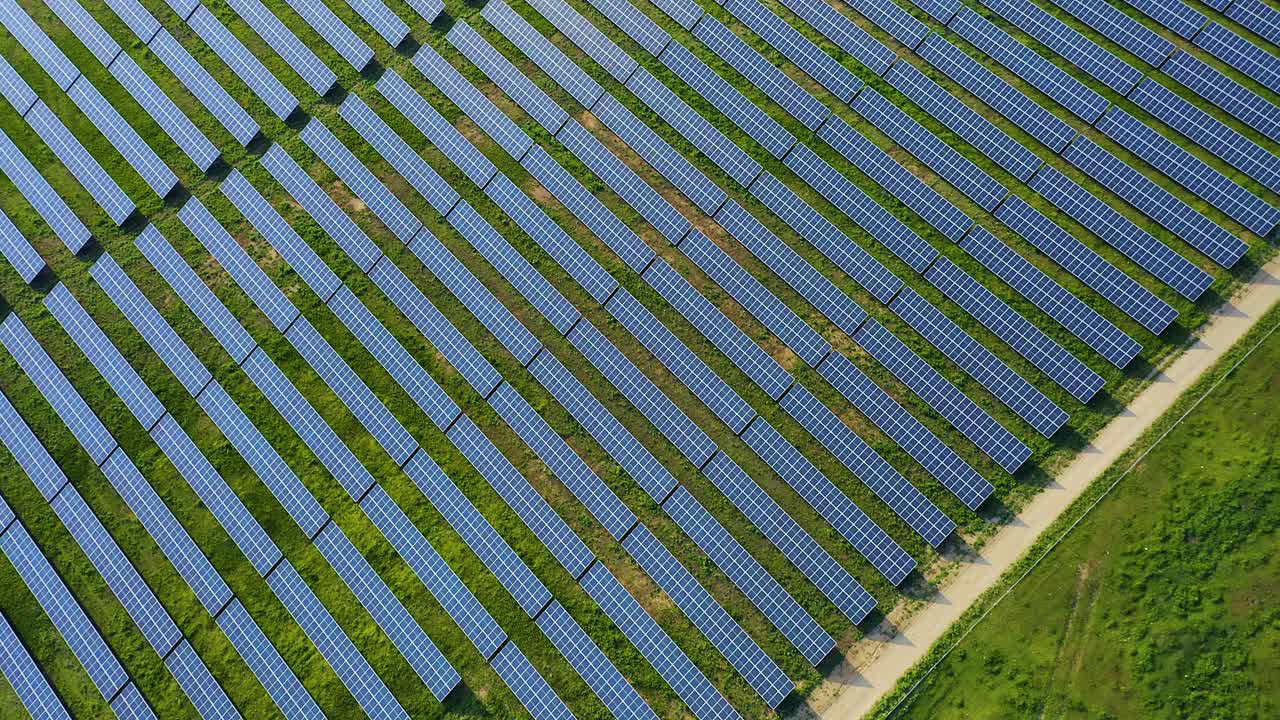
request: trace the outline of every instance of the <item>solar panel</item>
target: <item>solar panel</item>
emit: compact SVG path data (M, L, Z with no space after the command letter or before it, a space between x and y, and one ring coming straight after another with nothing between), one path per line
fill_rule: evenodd
M378 575L338 526L331 523L315 538L315 544L344 582L381 628L438 701L443 702L445 698L461 681L461 677L394 593Z
M740 717L729 703L656 622L644 610L602 563L595 563L580 580L582 586L690 708L697 717L703 720Z
M45 297L44 303L63 328L129 409L144 429L150 429L166 411L156 396L137 374L78 301L62 283L58 283Z
M438 213L445 214L459 201L458 193L357 95L352 94L341 104L340 113L414 188ZM394 73L387 72L376 87L430 140L455 161L459 152L459 143L465 144L465 139L448 132L453 129ZM394 229L399 224L410 226L417 222L405 208L388 200L384 203L396 213L393 221L383 220ZM480 155L477 159L484 173L491 174L492 166ZM402 241L407 242L410 236L397 231Z
M354 10L380 35L394 48L398 47L408 36L409 31L407 26L398 16L379 0L347 0L347 4Z
M481 15L512 43L531 59L559 85L567 90L583 107L590 108L604 92L603 88L546 38L536 31L517 13L504 2L489 2L482 10ZM564 28L569 22L556 22L557 27Z
M616 347L585 318L577 324L567 337L597 370L615 387L671 442L696 466L701 466L716 450L715 443ZM623 308L639 304L624 290L619 290L614 299L625 297ZM617 312L616 308L611 308L611 312Z
M373 50L326 6L322 0L293 0L289 6L304 19L309 26L319 34L330 47L340 54L349 65L358 72L363 71L374 58Z
M962 0L911 0L912 3L924 10L930 15L941 22L946 23L959 11L962 6Z
M1057 5L1093 29L1156 68L1175 51L1174 44L1161 36L1154 30L1110 4L1091 2L1087 0L1051 0Z
M1046 166L1028 183L1031 187L1078 222L1158 278L1189 299L1195 300L1214 282L1212 276L1140 228L1123 215L1053 167Z
M937 257L938 251L870 196L803 143L797 143L785 160L788 167L810 186L873 237L914 269L923 270ZM958 233L971 221L962 212L949 213L954 207L916 179L910 172L886 155L880 156L878 151L869 156L857 156L851 159L860 164L860 169L889 190L893 196L917 207L934 223L951 223L950 215L959 216L953 226ZM860 147L866 139L860 136L851 139ZM854 145L846 146L840 141L840 147L856 152Z
M291 670L239 601L234 599L217 617L218 623L267 691L275 703L289 720L299 720L323 717L323 713Z
M869 253L813 208L773 175L766 172L761 174L750 188L751 193L777 215L784 223L798 232L801 236L875 297L885 302L902 286L902 281Z
M925 273L926 279L1016 351L1083 403L1087 403L1105 385L1105 380L992 293L962 269L946 258L942 258Z
M183 20L188 19L193 12L201 6L199 0L165 0L166 4Z
M336 83L336 75L303 43L259 0L229 0L228 4L255 32L263 40L319 95L325 95Z
M592 0L592 6L613 23L650 54L657 57L672 40L671 36L640 10L626 2L615 0ZM543 0L564 7L564 3L557 0Z
M1063 154L1064 158L1125 200L1224 267L1231 267L1248 251L1248 245L1164 189L1108 151L1087 138L1081 137L1071 144Z
M745 442L790 486L829 522L838 532L894 585L900 584L916 566L916 561L799 451L763 418L758 418L741 434Z
M61 89L66 90L80 75L80 71L14 0L0 0L0 21L14 38L22 45L58 85Z
M505 645L491 661L492 666L535 720L572 720L573 715L554 691L514 643L510 642Z
M1065 269L1120 309L1156 334L1163 332L1178 315L1178 311L1041 213L1019 197L1011 196L995 212L996 217L1038 248Z
M1150 17L1182 37L1188 39L1192 38L1208 21L1207 17L1180 0L1128 0L1129 4L1139 9Z
M446 35L446 39L521 107L527 113L548 131L554 134L568 118L567 113L509 61L463 20L458 20Z
M374 486L361 502L361 507L449 615L459 626L484 657L491 658L508 637L505 633L411 521L380 486Z
M1274 141L1280 142L1280 111L1277 106L1188 52L1184 51L1175 54L1160 68L1163 72L1210 102Z
M26 327L16 313L11 312L0 324L0 341L62 420L96 464L101 464L117 445L116 441L62 372Z
M122 53L112 63L109 70L116 79L201 171L207 171L219 157L219 152L213 144L140 67L129 55Z
M693 29L693 33L710 49L731 66L754 86L759 88L777 104L811 130L816 129L831 112L829 108L765 58L711 15L702 16Z
M137 688L133 683L129 683L122 687L116 697L110 701L111 708L119 720L153 720L157 717Z
M834 7L819 0L786 0L785 6L804 20L825 37L876 75L881 77L897 58L897 54L871 35Z
M0 670L29 714L34 718L43 718L49 720L59 720L63 718L70 720L71 716L38 666L16 634L6 616L0 616Z
M444 118L415 90L394 71L388 70L382 75L375 87L438 149L479 187L483 187L497 171L495 166L465 137ZM429 192L422 193L437 211L446 216L458 201L458 194L445 180L437 176L430 181ZM414 58L415 65L429 77L441 74L440 70L427 67L433 55L437 64L448 64L433 52L425 55L420 51Z
M423 225L350 151L321 121L314 119L301 130L300 136L307 145L378 217L402 242L408 243ZM371 110L354 96L348 96L348 100L339 107L340 114L411 183L417 174L398 161L403 157L395 154L408 147L402 143L390 144L392 138L399 139L384 124L372 122L375 118Z
M1077 134L1071 125L1044 108L939 34L935 33L926 37L917 50L920 55L950 78L1017 126L1057 153Z
M121 48L81 5L71 0L51 0L47 5L59 18L62 22L85 46L99 61L104 67L110 65L112 60L121 52Z
M617 539L623 538L637 522L635 515L569 445L528 403L511 385L503 383L489 398L489 402L525 442L592 514L601 525Z
M15 520L15 515L9 506L0 497L0 534ZM7 422L9 418L5 418Z
M1226 15L1274 44L1280 44L1280 13L1260 0L1235 0L1225 10Z
M208 720L234 720L240 716L234 705L187 641L183 640L170 653L164 662L192 702L200 716Z
M25 119L95 201L117 225L121 225L135 211L135 205L111 177L43 102L39 101L26 114ZM20 189L26 192L20 183Z
M485 480L504 500L573 577L581 575L594 559L594 555L549 504L498 450L465 414L448 431L449 439L464 455Z
M461 538L512 595L530 617L536 617L552 598L551 593L489 522L425 452L419 452L404 466L403 470Z
M644 525L639 525L622 542L626 549L694 624L748 682L768 705L775 708L793 689L792 682L696 579Z
M624 83L639 64L598 29L564 2L556 0L533 0L530 4L560 32L591 57L616 80ZM583 71L556 62L556 67L567 74L575 74ZM526 52L535 62L542 63L543 58ZM583 103L588 109L593 104Z
M705 11L692 0L657 0L654 4L686 30L691 30L700 18L705 15Z
M413 8L420 15L429 22L433 22L444 11L444 3L440 0L406 0L408 5Z
M50 501L50 505L71 535L92 563L142 634L161 657L165 656L182 638L182 633L141 576L74 487L67 487Z
M927 25L904 10L890 0L850 0L849 5L876 25L886 31L908 48L914 49L930 31ZM939 18L945 23L950 17Z
M1097 127L1123 147L1137 155L1165 174L1255 233L1266 237L1280 222L1280 210L1237 184L1228 177L1120 108L1113 108L1097 123ZM1190 230L1186 231L1198 235L1198 231Z
M1050 437L1068 420L1068 414L931 304L916 292L908 288L895 299L890 307L931 343L1044 436Z
M422 46L413 58L414 65L456 105L462 110L463 114L474 122L499 144L511 157L519 160L533 142L520 127L433 49L429 46ZM450 34L465 32L459 27L471 30L464 23L457 23L450 30ZM482 42L472 30L468 40L472 43Z
M792 27L784 20L754 0L727 0L724 4L725 9L780 53L842 101L849 102L862 86L861 81L850 71Z
M22 194L73 254L78 253L89 241L91 237L89 230L18 149L6 133L0 130L0 169L17 187Z
M286 559L270 573L266 580L291 615L303 629L366 713L372 718L409 718L407 714L320 601L313 593Z
M657 720L657 716L609 659L569 614L558 601L553 600L536 620L539 627L615 717L639 720L646 718Z
M47 500L56 495L67 483L68 479L48 453L18 412L4 395L0 393L0 439L42 495ZM0 500L0 505L12 521L12 512ZM0 532L9 522L0 523Z
M152 438L199 497L202 503L215 517L258 572L264 575L281 559L282 553L218 472L171 415L166 415L151 432Z
M713 457L703 469L704 473L729 500L848 618L856 624L865 618L875 606L876 600L783 509L732 460L726 454L720 453Z
M241 367L286 421L302 439L333 476L353 498L360 498L375 482L373 477L332 429L260 348L246 359Z
M86 80L76 83L68 90L68 94L85 114L148 184L159 197L164 198L179 182L174 174L98 91L92 84Z
M248 146L261 128L232 97L182 46L167 30L161 27L149 42L149 47L188 90L242 146Z
M660 363L679 379L736 433L756 414L748 403L654 316L650 311L631 295L618 292L605 307L636 339L658 359Z
M0 78L3 82L0 86L0 92L20 116L25 114L39 99L35 93L7 60L0 58Z

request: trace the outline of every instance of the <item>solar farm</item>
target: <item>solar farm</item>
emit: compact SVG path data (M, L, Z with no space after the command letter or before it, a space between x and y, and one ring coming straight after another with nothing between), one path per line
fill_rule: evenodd
M1268 0L487 0L0 0L0 486L0 716L44 718L756 718L791 714L892 610L928 596L1173 359L1212 312L1274 254L1280 214L1280 10Z

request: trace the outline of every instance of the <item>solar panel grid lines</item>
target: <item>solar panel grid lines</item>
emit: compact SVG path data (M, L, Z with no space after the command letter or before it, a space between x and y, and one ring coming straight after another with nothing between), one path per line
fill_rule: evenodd
M414 65L457 106L463 111L464 115L486 132L492 138L514 159L519 160L534 142L520 127L433 49L429 46L422 46L413 58ZM483 41L472 30L467 39L473 43ZM455 25L450 34L460 26Z
M289 6L333 49L357 72L363 71L374 58L373 50L326 6L322 0L293 0Z
M637 272L642 272L655 257L655 251L601 201L590 192L540 146L534 146L521 161L522 166L563 204L580 221L600 239L629 267Z
M530 5L572 42L589 56L617 81L624 83L639 65L633 58L563 0L531 0ZM538 57L531 55L538 63L542 62ZM584 107L591 108L591 104L584 103Z
M1011 196L995 211L995 216L1100 295L1155 334L1163 332L1178 316L1178 311L1019 197Z
M1174 54L1161 68L1162 72L1273 141L1280 142L1280 111L1277 106L1187 51L1182 51Z
M925 278L949 298L1080 401L1086 404L1105 384L1105 379L1067 351L1051 338L947 258L942 258L925 273Z
M83 551L149 644L162 658L182 640L182 633L149 586L144 581L137 570L74 487L67 487L50 501L50 505L77 544Z
M397 551L436 600L459 626L484 657L491 658L507 639L507 635L411 521L382 488L375 485L360 503L363 510Z
M691 30L706 13L694 0L655 0L654 5L661 9L665 14L686 30Z
M917 565L916 561L895 541L838 488L792 444L763 418L758 418L741 434L744 440L775 472L816 510L860 553L894 585L900 584Z
M208 9L200 4L187 20L187 24L242 81L256 94L277 117L284 120L300 107L298 100Z
M1157 67L1175 51L1175 45L1141 22L1110 4L1091 2L1087 0L1050 0L1055 4L1088 26L1140 58L1150 65Z
M1214 277L1140 228L1123 215L1053 167L1045 166L1030 180L1028 185L1085 227L1188 299L1195 300L1213 283Z
M347 0L347 4L358 14L393 48L398 48L409 35L409 30L406 24L380 0Z
M596 694L615 717L625 720L657 720L657 716L598 646L583 630L558 601L553 600L535 620L542 631Z
M228 637L285 716L291 720L307 720L324 717L323 713L298 679L240 602L234 598L216 617L218 625Z
M785 6L877 76L882 76L897 58L897 54L826 2L815 0L787 0Z
M27 122L107 215L117 226L122 225L137 207L115 181L79 141L42 101L38 101L24 116ZM16 183L25 195L26 191L21 183Z
M413 8L422 18L428 22L434 22L439 15L444 11L444 4L442 0L406 0L406 4Z
M95 464L101 465L118 445L114 438L57 365L33 336L16 313L12 312L0 323L0 341L75 437Z
M590 108L604 92L603 88L545 37L539 33L503 1L487 3L480 14L514 45L519 49L585 108ZM559 28L565 28L569 22L552 21ZM532 81L522 84L533 86ZM551 132L551 126L543 124Z
M922 271L937 257L938 251L865 192L804 144L797 143L785 160L788 167L810 186L897 256L914 269ZM870 169L874 179L885 184L897 198L909 201L918 186L901 176L908 170L897 165L901 173L878 162L879 167ZM876 162L875 158L864 158L870 162ZM888 171L887 177L877 171ZM891 160L886 156L881 160Z
M141 138L137 133L86 78L71 85L68 94L94 125L112 144L162 200L178 185L178 179L172 171Z
M0 22L9 32L28 52L62 90L66 90L79 77L80 72L71 61L57 46L54 42L14 0L0 0Z
M1062 154L1065 159L1222 266L1230 268L1248 251L1248 245L1212 221L1093 141L1082 136L1072 143Z
M148 44L149 49L157 55L166 66L179 80L242 146L249 146L261 128L231 96L186 50L167 30L161 27Z
M890 0L850 0L848 5L880 28L887 32L909 49L914 49L930 31L927 25L904 10Z
M15 520L16 516L10 507L0 497L0 535ZM5 421L9 420L6 416Z
M338 525L330 523L314 538L316 546L348 587L437 700L441 702L461 681L461 677L394 593L378 575L344 533Z
M927 75L909 62L894 63L885 76L886 81L905 96L1019 180L1026 181L1044 163L1033 151L1016 141L958 98L942 88Z
M285 332L299 315L298 309L270 279L220 223L197 198L191 197L178 212L179 217L201 244L280 332Z
M177 15L180 19L185 20L198 8L202 6L199 0L164 0Z
M939 34L933 32L916 49L917 53L958 84L1055 152L1060 152L1077 134L1076 130L1064 120L1051 113L984 66L975 59Z
M907 289L894 300L892 309L923 336L966 371L970 375L1044 436L1051 437L1068 419L1068 414L947 317L911 288Z
M830 109L711 15L707 13L698 20L692 31L705 45L731 66L754 86L758 87L776 103L810 130L816 129L831 113Z
M202 172L208 170L218 158L220 154L215 146L137 64L129 55L121 53L108 68L114 77Z
M580 584L631 641L700 720L728 719L741 717L723 695L715 688L661 627L643 609L603 563L595 563L580 580Z
M1205 162L1120 108L1114 108L1099 120L1096 127L1123 147L1133 152L1157 169L1255 233L1265 237L1280 223L1280 209L1248 191Z
M551 593L473 504L426 454L419 452L405 465L404 471L424 495L515 599L530 617L535 617L552 599Z
M911 0L912 4L916 5L940 22L945 24L949 22L960 9L963 5L962 0Z
M374 719L408 718L408 715L332 616L289 562L285 559L266 578L271 588L367 714Z
M564 703L514 642L508 642L491 660L491 665L528 711L535 720L572 720L574 716Z
M798 385L781 400L781 406L850 471L889 506L933 547L940 546L957 525L886 462L842 421L803 386Z
M696 466L702 466L717 450L716 444L611 342L586 319L577 324L567 337L591 364L615 387L669 440ZM621 313L624 318L641 317L636 309L643 307L624 289L619 289L607 308L616 317Z
M0 614L0 671L29 714L34 718L42 718L48 720L70 720L71 716L54 689L15 632L7 617Z
M446 39L474 65L479 69L531 117L550 133L555 134L568 119L568 114L553 100L463 20L458 20L446 35Z
M105 0L105 4L111 8L124 24L130 28L143 43L148 43L161 26L159 22L142 5L138 0Z
M157 716L135 685L131 682L121 688L119 692L110 702L110 706L119 720L155 720Z
M1280 44L1280 13L1259 0L1235 0L1225 10L1226 15L1255 33L1273 43Z
M875 297L883 301L890 299L902 285L903 281L826 218L805 202L792 190L770 173L762 173L748 190L787 225L797 231L801 236ZM790 158L797 154L794 147Z
M264 41L320 96L327 94L338 81L332 70L259 0L228 0L228 4L254 31Z
M202 504L210 511L258 572L264 576L282 557L281 551L206 457L172 416L167 413L149 434L201 500Z
M466 415L460 417L447 431L450 440L467 458L471 464L572 576L579 577L596 558L593 553L522 475L511 464Z
M651 55L658 56L672 40L671 36L656 23L640 10L625 0L591 0L591 5ZM559 4L557 0L545 0Z
M241 717L235 706L187 640L182 640L170 653L165 660L166 665L192 702L200 716L208 720L236 720Z
M404 274L391 260L378 262L370 271L369 276L417 329L482 396L487 396L501 381L501 376L493 367Z
M794 688L794 684L772 660L665 546L641 523L626 537L622 544L627 550L690 620L744 678L770 707L775 708Z
M0 394L0 440L7 448L24 472L47 501L52 498L67 484L68 479L5 395ZM12 512L0 501L0 505L12 516ZM9 525L7 521L0 525L0 533L4 526Z
M10 104L20 117L24 115L39 99L33 90L11 65L4 58L0 57L0 82L0 92Z
M1180 0L1128 0L1128 4L1137 8L1160 24L1171 30L1184 39L1190 39L1209 21L1206 16Z
M45 297L43 302L93 366L106 380L144 429L150 429L165 412L165 408L132 368L79 302L62 283L58 283Z
M979 226L961 240L960 247L1031 302L1082 340L1116 367L1123 368L1141 351L1141 345L1061 286L1049 276L981 227Z
M497 169L450 124L415 90L392 70L387 70L376 84L377 90L433 144L441 151L478 186L482 187ZM438 213L445 216L461 200L458 192L428 164L417 156L417 151L406 145L405 152L413 153L418 171L413 185ZM365 111L378 127L384 124L366 104ZM365 104L358 96L351 95L344 104ZM389 128L387 132L399 143L405 142ZM420 64L419 56L415 54L415 62Z
M823 51L783 19L755 0L727 0L724 4L725 9L784 56L843 102L850 102L862 86L862 82L849 70Z
M0 169L15 185L21 193L72 253L77 255L91 239L90 231L20 151L7 134L0 130Z

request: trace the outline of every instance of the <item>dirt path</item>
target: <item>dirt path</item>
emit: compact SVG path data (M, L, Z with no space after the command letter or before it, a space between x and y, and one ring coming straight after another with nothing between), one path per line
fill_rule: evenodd
M1018 514L1017 518L986 543L979 556L954 572L944 586L892 636L868 637L855 646L856 657L848 658L830 674L826 684L814 693L809 705L796 712L796 717L847 720L864 716L928 650L939 637L1034 544L1038 537L1092 481L1103 473L1130 445L1237 342L1272 305L1280 301L1280 256L1266 265L1232 300L1217 310L1198 334L1198 339L1130 403L1125 413L1108 424L1085 450Z

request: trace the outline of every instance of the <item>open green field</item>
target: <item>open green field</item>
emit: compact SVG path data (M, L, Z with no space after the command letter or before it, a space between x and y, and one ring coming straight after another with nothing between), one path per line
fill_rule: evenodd
M1164 437L1025 579L1012 590L893 713L881 716L946 720L1001 718L1271 718L1280 711L1280 534L1280 356L1280 333L1273 334ZM1257 330L1155 427L1138 449L1149 448L1152 436L1166 429L1259 338ZM1106 486L1133 462L1132 453L1099 483ZM1280 310L1259 321L1258 329L1273 329L1280 320ZM1086 496L1062 517L1075 519L1093 498Z

